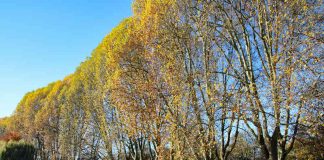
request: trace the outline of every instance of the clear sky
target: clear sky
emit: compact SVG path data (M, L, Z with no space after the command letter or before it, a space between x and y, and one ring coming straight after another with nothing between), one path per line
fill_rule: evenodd
M63 78L67 75L74 72L75 68L84 60L99 43L107 33L123 19L131 15L131 6L132 0L0 0L0 117L7 116L13 112L16 106L25 93L47 85L49 83Z

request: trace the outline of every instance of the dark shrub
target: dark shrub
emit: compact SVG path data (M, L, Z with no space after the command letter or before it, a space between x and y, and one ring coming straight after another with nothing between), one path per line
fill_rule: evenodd
M1 152L0 155L0 160L33 160L34 158L35 153L35 149L33 145L21 142L18 143L14 142L9 142L4 148Z

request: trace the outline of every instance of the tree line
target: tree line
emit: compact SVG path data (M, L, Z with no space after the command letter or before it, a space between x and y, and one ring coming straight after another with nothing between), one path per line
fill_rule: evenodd
M323 29L324 11L323 2L315 0L135 0L133 4L133 15L123 21L107 35L94 51L91 56L81 63L74 73L59 81L52 83L47 86L28 93L21 100L6 126L6 130L19 132L26 141L33 143L36 149L36 157L43 160L48 159L52 160L85 158L92 159L132 159L136 160L155 159L202 159L206 160L253 159L315 159L324 157L323 142L324 129L323 108L323 52L324 42Z

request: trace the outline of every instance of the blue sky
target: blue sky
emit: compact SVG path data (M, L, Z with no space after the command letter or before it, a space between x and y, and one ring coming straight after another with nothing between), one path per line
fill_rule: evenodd
M0 117L9 116L14 110L16 106L25 93L47 85L49 83L63 78L67 75L74 72L75 68L84 60L99 43L107 33L123 19L131 15L131 6L132 0L27 0L0 0Z

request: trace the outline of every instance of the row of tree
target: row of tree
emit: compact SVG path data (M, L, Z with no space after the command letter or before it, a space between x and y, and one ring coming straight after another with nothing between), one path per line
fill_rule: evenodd
M37 149L37 158L42 159L74 159L78 158L99 159L213 159L225 160L230 159L250 159L255 158L272 160L294 158L323 158L323 112L323 49L324 45L323 26L323 2L314 0L136 0L133 4L134 15L124 20L105 37L89 58L78 67L74 74L67 76L64 80L55 82L45 87L26 94L19 104L10 121L9 130L19 131L25 140L34 144ZM293 150L296 146L304 152Z

